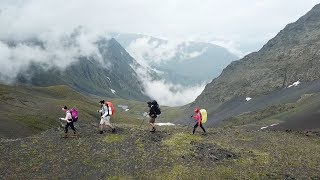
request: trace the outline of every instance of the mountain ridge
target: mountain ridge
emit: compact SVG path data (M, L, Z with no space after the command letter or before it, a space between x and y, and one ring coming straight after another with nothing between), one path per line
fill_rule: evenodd
M229 101L234 97L245 96L254 96L267 93L279 89L284 88L296 81L308 82L316 80L320 78L319 71L319 63L320 54L318 50L320 39L320 5L316 5L313 9L294 23L289 24L274 37L270 40L257 52L252 53L237 61L233 62L224 69L221 74L210 83L206 87L202 94L198 97L192 105L199 104L206 106L213 103L221 103Z

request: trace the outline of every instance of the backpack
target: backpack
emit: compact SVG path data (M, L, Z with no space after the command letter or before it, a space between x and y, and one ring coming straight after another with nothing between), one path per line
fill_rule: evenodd
M161 114L161 110L157 102L157 101L154 100L150 103L155 107L155 111L156 115L160 115Z
M204 124L205 122L206 124L207 118L207 111L205 109L201 109L200 112L202 120L201 122Z
M105 103L108 107L109 111L109 115L114 115L115 114L115 110L113 104L113 103L106 101L106 103ZM110 114L110 110L111 108L111 112ZM109 110L109 108L110 108L110 109Z
M77 109L73 108L70 110L70 111L72 118L73 122L77 122L78 118L78 113Z

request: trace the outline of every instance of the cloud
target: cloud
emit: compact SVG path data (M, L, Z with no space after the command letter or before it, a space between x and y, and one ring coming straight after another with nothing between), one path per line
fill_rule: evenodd
M202 55L207 51L207 47L204 48L199 51L194 51L190 52L182 51L179 57L181 59L190 59L198 57ZM183 47L185 48L188 46Z
M157 100L159 104L169 106L180 106L193 102L201 93L204 89L205 87L205 83L190 87L183 86L178 84L173 84L162 79L155 79L150 76L150 73L147 68L143 67L134 67L138 75L138 77L141 81L143 83L144 87L145 94L149 96L151 98Z
M223 39L227 42L232 41L239 45L237 49L244 53L258 50L266 41L265 36L270 33L273 36L289 23L294 21L304 14L320 1L316 0L300 1L302 0L248 0L244 1L226 0L204 0L200 3L196 0L156 0L152 1L148 0L119 0L115 1L109 0L44 0L2 0L0 3L1 14L0 15L0 37L21 37L32 34L38 34L39 32L50 31L60 32L69 31L80 25L84 25L93 29L114 32L127 32L143 34L170 39L177 38L187 40L198 41L203 38L205 42L209 42L213 39ZM251 37L255 37L255 41L248 41Z
M130 55L136 59L140 64L146 67L152 67L153 64L160 64L172 60L173 58L183 60L191 59L200 56L206 52L207 46L199 50L195 50L191 51L187 49L192 43L188 41L183 41L175 39L173 40L166 40L158 39L148 36L144 36L144 37L133 40L126 48Z
M0 81L7 83L13 83L18 73L27 68L30 63L35 63L40 65L45 68L50 68L55 67L63 69L73 62L78 60L79 57L93 57L102 63L103 60L96 44L97 40L101 37L96 34L88 31L80 27L70 33L64 34L60 34L48 32L42 33L32 38L20 40L13 40L7 39L0 42L0 74L1 78ZM16 43L13 45L8 45L12 42Z
M146 37L139 38L130 43L126 49L130 54L133 57L138 61L141 65L148 66L153 63L159 64L159 63L163 62L168 61L175 57L177 53L180 42L170 41L161 41L157 39L153 39L152 37L144 36Z
M193 102L201 93L204 89L205 85L200 85L191 87L187 87L179 85L174 85L163 80L157 80L155 81L150 81L146 82L144 87L145 89L145 93L150 97L157 100L161 105L174 106L180 106Z

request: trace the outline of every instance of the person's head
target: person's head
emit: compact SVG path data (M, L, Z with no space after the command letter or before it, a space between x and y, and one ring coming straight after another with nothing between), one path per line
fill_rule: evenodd
M102 106L105 104L105 100L101 100L100 103L101 107Z
M62 111L67 112L65 111L69 111L68 110L67 106L63 106L65 107L62 107Z
M201 110L199 108L195 108L194 112L197 113Z
M148 101L147 103L149 108L150 106L151 108L152 103L153 102Z

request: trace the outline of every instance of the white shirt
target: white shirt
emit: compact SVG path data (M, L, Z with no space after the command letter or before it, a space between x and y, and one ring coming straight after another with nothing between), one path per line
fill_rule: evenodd
M61 118L61 120L64 120L68 122L72 122L68 120L72 120L72 116L69 110L66 112L66 117L65 118Z

